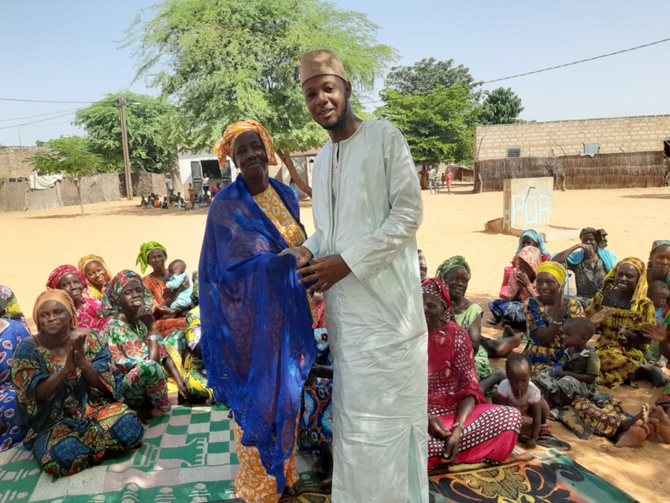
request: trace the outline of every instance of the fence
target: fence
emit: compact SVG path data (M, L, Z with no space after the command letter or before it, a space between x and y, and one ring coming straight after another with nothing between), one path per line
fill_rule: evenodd
M668 177L670 166L662 151L649 152L606 154L592 156L530 157L488 160L475 162L476 184L475 191L503 191L504 179L545 177L550 176L554 178L554 189L601 189L651 187L660 187L668 185Z

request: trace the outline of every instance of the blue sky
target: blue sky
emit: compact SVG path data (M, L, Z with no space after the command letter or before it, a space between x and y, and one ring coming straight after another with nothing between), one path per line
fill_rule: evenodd
M670 2L658 0L540 2L536 1L336 0L339 8L364 12L381 27L378 40L395 48L401 56L397 64L410 65L423 58L452 59L468 67L477 80L490 80L612 52L670 37ZM0 33L0 98L19 98L41 100L94 101L106 94L128 89L139 93L157 94L156 89L147 90L141 82L130 86L136 68L131 49L118 49L125 32L141 9L157 2L144 0L87 1L75 0L3 0L0 4L0 17L3 27ZM484 88L510 87L522 98L525 109L521 118L541 121L637 115L670 114L670 41L662 44L621 55L553 71L490 85ZM44 118L18 119L23 117L61 111L66 113L80 105L9 102L0 100L0 145L19 145L19 131L23 145L81 132L70 124L72 114L19 128L15 125Z

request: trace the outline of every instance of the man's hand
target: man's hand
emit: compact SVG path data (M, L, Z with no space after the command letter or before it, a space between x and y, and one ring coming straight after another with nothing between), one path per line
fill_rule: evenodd
M290 249L297 252L300 254L300 258L297 258L297 264L299 268L306 266L313 257L313 255L310 250L303 246L297 246Z
M298 282L301 284L315 282L315 284L309 288L309 292L325 292L336 283L348 275L351 271L349 267L339 254L314 260L315 265L306 267L301 267L297 272L304 277Z

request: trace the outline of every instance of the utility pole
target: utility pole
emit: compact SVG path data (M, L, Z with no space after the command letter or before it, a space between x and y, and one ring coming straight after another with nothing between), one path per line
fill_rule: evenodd
M127 195L129 201L133 199L132 183L130 171L130 166L128 145L125 112L125 99L119 96L118 100L120 109L120 113L122 134L122 141L124 160L125 175Z

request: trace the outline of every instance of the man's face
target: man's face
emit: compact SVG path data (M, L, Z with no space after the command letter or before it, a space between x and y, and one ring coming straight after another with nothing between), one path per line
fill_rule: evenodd
M327 130L335 130L339 128L347 114L348 108L348 100L351 95L351 84L334 75L322 75L307 80L303 85L303 93L309 111L314 120Z

